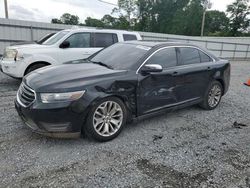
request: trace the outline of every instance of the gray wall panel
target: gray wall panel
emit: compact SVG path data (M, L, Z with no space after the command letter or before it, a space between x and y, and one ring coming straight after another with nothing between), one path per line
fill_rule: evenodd
M206 48L216 55L220 57L232 59L250 59L250 37L195 37L175 35L165 34L159 33L139 32L144 40L170 41L175 41L192 43L202 47ZM36 40L47 34L52 32L56 32L63 29L68 29L73 26L67 25L54 24L46 23L17 20L0 18L0 54L3 54L4 48L8 46L12 43L19 41L30 41L31 39Z

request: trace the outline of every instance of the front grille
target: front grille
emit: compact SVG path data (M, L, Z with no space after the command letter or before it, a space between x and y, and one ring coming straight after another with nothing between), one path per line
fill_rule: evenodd
M18 91L17 98L21 104L22 105L25 107L29 106L30 104L34 102L35 98L35 92L30 88L23 83L22 83Z

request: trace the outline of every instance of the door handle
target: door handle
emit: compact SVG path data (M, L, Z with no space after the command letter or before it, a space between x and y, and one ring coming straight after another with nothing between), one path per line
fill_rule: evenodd
M211 67L207 67L207 70L211 71Z

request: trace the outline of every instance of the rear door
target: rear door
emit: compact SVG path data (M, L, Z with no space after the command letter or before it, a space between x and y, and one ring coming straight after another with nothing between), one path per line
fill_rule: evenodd
M188 102L193 100L197 100L202 99L204 95L208 85L210 81L211 68L213 63L213 60L207 55L203 52L196 48L190 47L178 47L177 50L178 61L178 65L175 72L176 90L176 96L178 101L181 102Z
M138 77L138 101L137 99L138 105L138 115L142 115L165 108L172 106L178 102L176 97L175 86L175 77L173 77L173 73L175 70L177 63L177 59L176 50L173 46L173 48L168 48L162 49L154 54L152 57L147 60L146 64L160 64L163 68L163 72L157 73L153 73L145 75L139 72Z
M108 47L118 42L118 39L117 34L113 33L93 33L92 37L93 49L95 52L99 51L104 48Z

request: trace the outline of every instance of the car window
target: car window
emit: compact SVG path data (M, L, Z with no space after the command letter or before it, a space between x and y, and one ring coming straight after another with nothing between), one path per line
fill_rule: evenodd
M66 35L70 32L68 31L63 31L59 32L54 35L50 38L41 44L46 45L50 45L54 44L64 37Z
M179 48L179 64L182 65L196 64L201 62L200 57L199 51L195 48L185 47L181 48Z
M200 58L202 63L207 62L212 62L212 59L207 55L203 52L199 50Z
M167 68L176 66L177 64L177 59L176 52L175 48L165 48L167 49L163 49L157 52L148 60L146 64L158 64L162 66L163 68Z
M136 35L128 34L123 34L124 41L126 41L137 40L137 39Z
M94 36L94 47L101 47L101 48L110 46L118 41L117 36L115 38L115 34L109 33L95 33Z
M70 44L69 48L86 48L90 47L90 33L77 33L73 34L65 40L68 41Z

